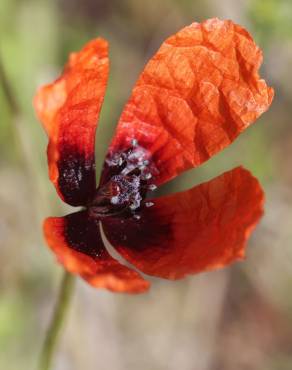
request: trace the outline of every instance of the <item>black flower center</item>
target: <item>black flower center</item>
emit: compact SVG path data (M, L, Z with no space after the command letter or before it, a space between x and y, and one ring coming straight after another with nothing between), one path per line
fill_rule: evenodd
M95 217L100 218L122 214L126 217L140 218L139 213L140 209L145 206L149 207L154 204L145 200L148 192L157 189L153 182L153 178L157 172L156 168L151 162L151 157L147 151L138 145L137 140L133 139L131 148L127 150L118 152L111 155L106 159L100 186L98 188L93 199L88 208L91 215Z

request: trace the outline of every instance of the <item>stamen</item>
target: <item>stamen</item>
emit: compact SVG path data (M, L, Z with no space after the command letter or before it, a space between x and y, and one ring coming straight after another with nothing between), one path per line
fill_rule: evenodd
M121 214L127 210L132 214L135 219L140 219L140 215L136 212L143 207L150 207L155 204L150 201L144 202L148 191L153 191L158 187L154 184L148 184L157 172L155 167L151 160L150 153L144 148L140 146L137 139L133 138L131 141L131 147L124 151L120 151L113 154L106 161L108 167L107 181L101 188L97 189L97 194L92 206L97 216L106 217L112 215Z
M140 205L140 202L136 201L134 201L134 202L129 205L131 206L129 206L132 211L136 210Z
M136 147L138 144L138 140L134 138L135 139L132 139L131 143L133 147Z
M136 166L132 164L127 164L127 166L123 169L121 173L122 175L126 175L133 171L135 168L136 170Z
M113 196L110 201L111 203L115 205L119 203L119 197L117 196Z
M149 190L152 191L156 190L157 188L158 187L154 184L150 184L148 187Z
M131 198L132 202L130 205L130 209L132 210L135 210L140 207L142 199L142 198L139 192L138 192L134 194L133 193L132 200Z
M149 180L152 176L152 174L148 172L149 173L146 173L142 174L142 178L145 180Z

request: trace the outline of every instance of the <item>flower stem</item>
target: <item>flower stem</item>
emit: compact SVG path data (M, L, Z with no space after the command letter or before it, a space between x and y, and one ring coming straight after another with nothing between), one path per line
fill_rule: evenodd
M53 357L64 320L68 309L74 286L74 276L67 272L64 273L61 284L60 289L55 308L51 322L47 332L40 356L39 365L39 370L49 370Z

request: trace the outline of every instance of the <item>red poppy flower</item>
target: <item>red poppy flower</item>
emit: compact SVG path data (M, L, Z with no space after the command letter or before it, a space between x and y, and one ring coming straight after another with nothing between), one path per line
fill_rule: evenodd
M149 62L139 78L123 111L105 160L100 182L96 188L95 171L95 132L108 78L109 66L107 41L100 39L92 40L79 53L73 53L61 77L54 82L40 89L35 99L35 107L49 137L48 153L49 175L61 198L70 205L84 207L81 211L62 217L45 219L44 232L47 243L67 270L82 277L95 287L103 287L114 291L143 292L150 284L136 271L119 263L105 249L101 235L101 226L108 240L125 259L144 273L168 279L178 279L186 275L221 267L244 257L246 241L262 214L263 193L257 180L245 168L236 168L212 180L186 191L158 198L148 199L152 190L186 170L198 166L228 145L270 106L274 93L259 76L258 71L262 61L262 54L247 31L230 21L211 19L200 24L194 23L168 38Z

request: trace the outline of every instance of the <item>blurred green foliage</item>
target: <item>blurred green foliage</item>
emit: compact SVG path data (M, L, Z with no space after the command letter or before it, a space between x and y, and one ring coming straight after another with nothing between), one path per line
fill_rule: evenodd
M97 158L99 168L122 107L129 95L133 84L146 61L164 39L186 24L213 16L217 9L227 9L223 16L229 18L228 9L251 31L264 50L266 56L263 74L277 89L272 111L265 115L230 147L195 171L190 171L163 188L163 192L184 189L235 166L244 165L260 178L270 197L267 204L268 214L262 233L255 237L254 245L263 246L269 245L271 239L291 256L286 246L291 244L290 225L285 222L291 214L290 204L291 192L286 195L285 189L291 189L292 179L291 162L292 131L291 126L292 106L290 101L292 81L290 70L291 63L292 19L291 0L255 0L237 3L225 0L191 1L160 0L147 2L108 0L0 0L0 52L6 72L22 112L20 116L10 111L0 86L0 205L1 209L0 224L0 368L7 370L32 369L52 304L52 296L60 271L41 239L41 220L49 214L63 214L65 206L61 204L48 180L45 155L46 137L33 112L31 101L38 85L56 78L71 51L78 50L89 39L99 36L107 38L110 43L111 71L109 84L97 134ZM288 340L284 332L270 340L268 349L259 349L260 355L253 357L252 347L245 338L250 312L258 308L258 299L264 299L268 308L277 311L286 326L291 328L291 317L282 313L291 304L290 291L291 271L285 275L285 269L277 270L272 251L266 247L264 254L254 255L255 266L269 266L261 273L267 283L259 286L264 290L259 292L256 268L251 273L245 272L257 293L247 300L237 292L235 305L249 305L232 327L221 318L216 341L224 344L228 339L228 333L233 330L246 355L250 356L247 367L232 358L237 356L215 345L215 359L206 370L250 369L291 369L292 355L285 347ZM109 311L113 301L121 314L120 331L116 333L117 337L124 335L132 312L136 310L146 315L141 305L135 304L133 298L111 298L101 293L101 301ZM188 290L178 283L164 301L178 302L174 309L179 316L182 298ZM153 300L153 315L148 320L155 318L155 325L161 324L166 310L162 299ZM200 339L189 323L192 311L186 318L186 333L190 346ZM250 333L258 346L269 335L252 327ZM74 368L67 364L62 369L109 369L108 364L99 364L95 367L77 367L78 359ZM281 286L271 292L269 288L282 272ZM119 369L133 369L135 362L134 358L126 362ZM272 320L264 321L266 331L272 328ZM79 336L80 327L76 323L74 335ZM98 351L97 362L103 351L102 342ZM286 197L279 206L279 193ZM88 319L88 323L94 322L95 312ZM278 292L276 304L273 300L274 291ZM226 302L226 313L233 310ZM116 320L116 312L107 321ZM76 349L71 349L71 358L75 356ZM276 230L282 230L284 237L280 237ZM141 327L141 333L147 332L147 327ZM264 309L258 317L266 317ZM144 353L141 346L137 358ZM170 294L177 294L172 301ZM90 291L93 298L98 294ZM235 278L240 273L234 270Z
M291 25L292 23L291 0L253 0L249 9L249 16L254 25L255 31L259 40L264 43L267 48L272 39L278 39L278 40L282 38L287 39L291 38L292 34L292 29Z

